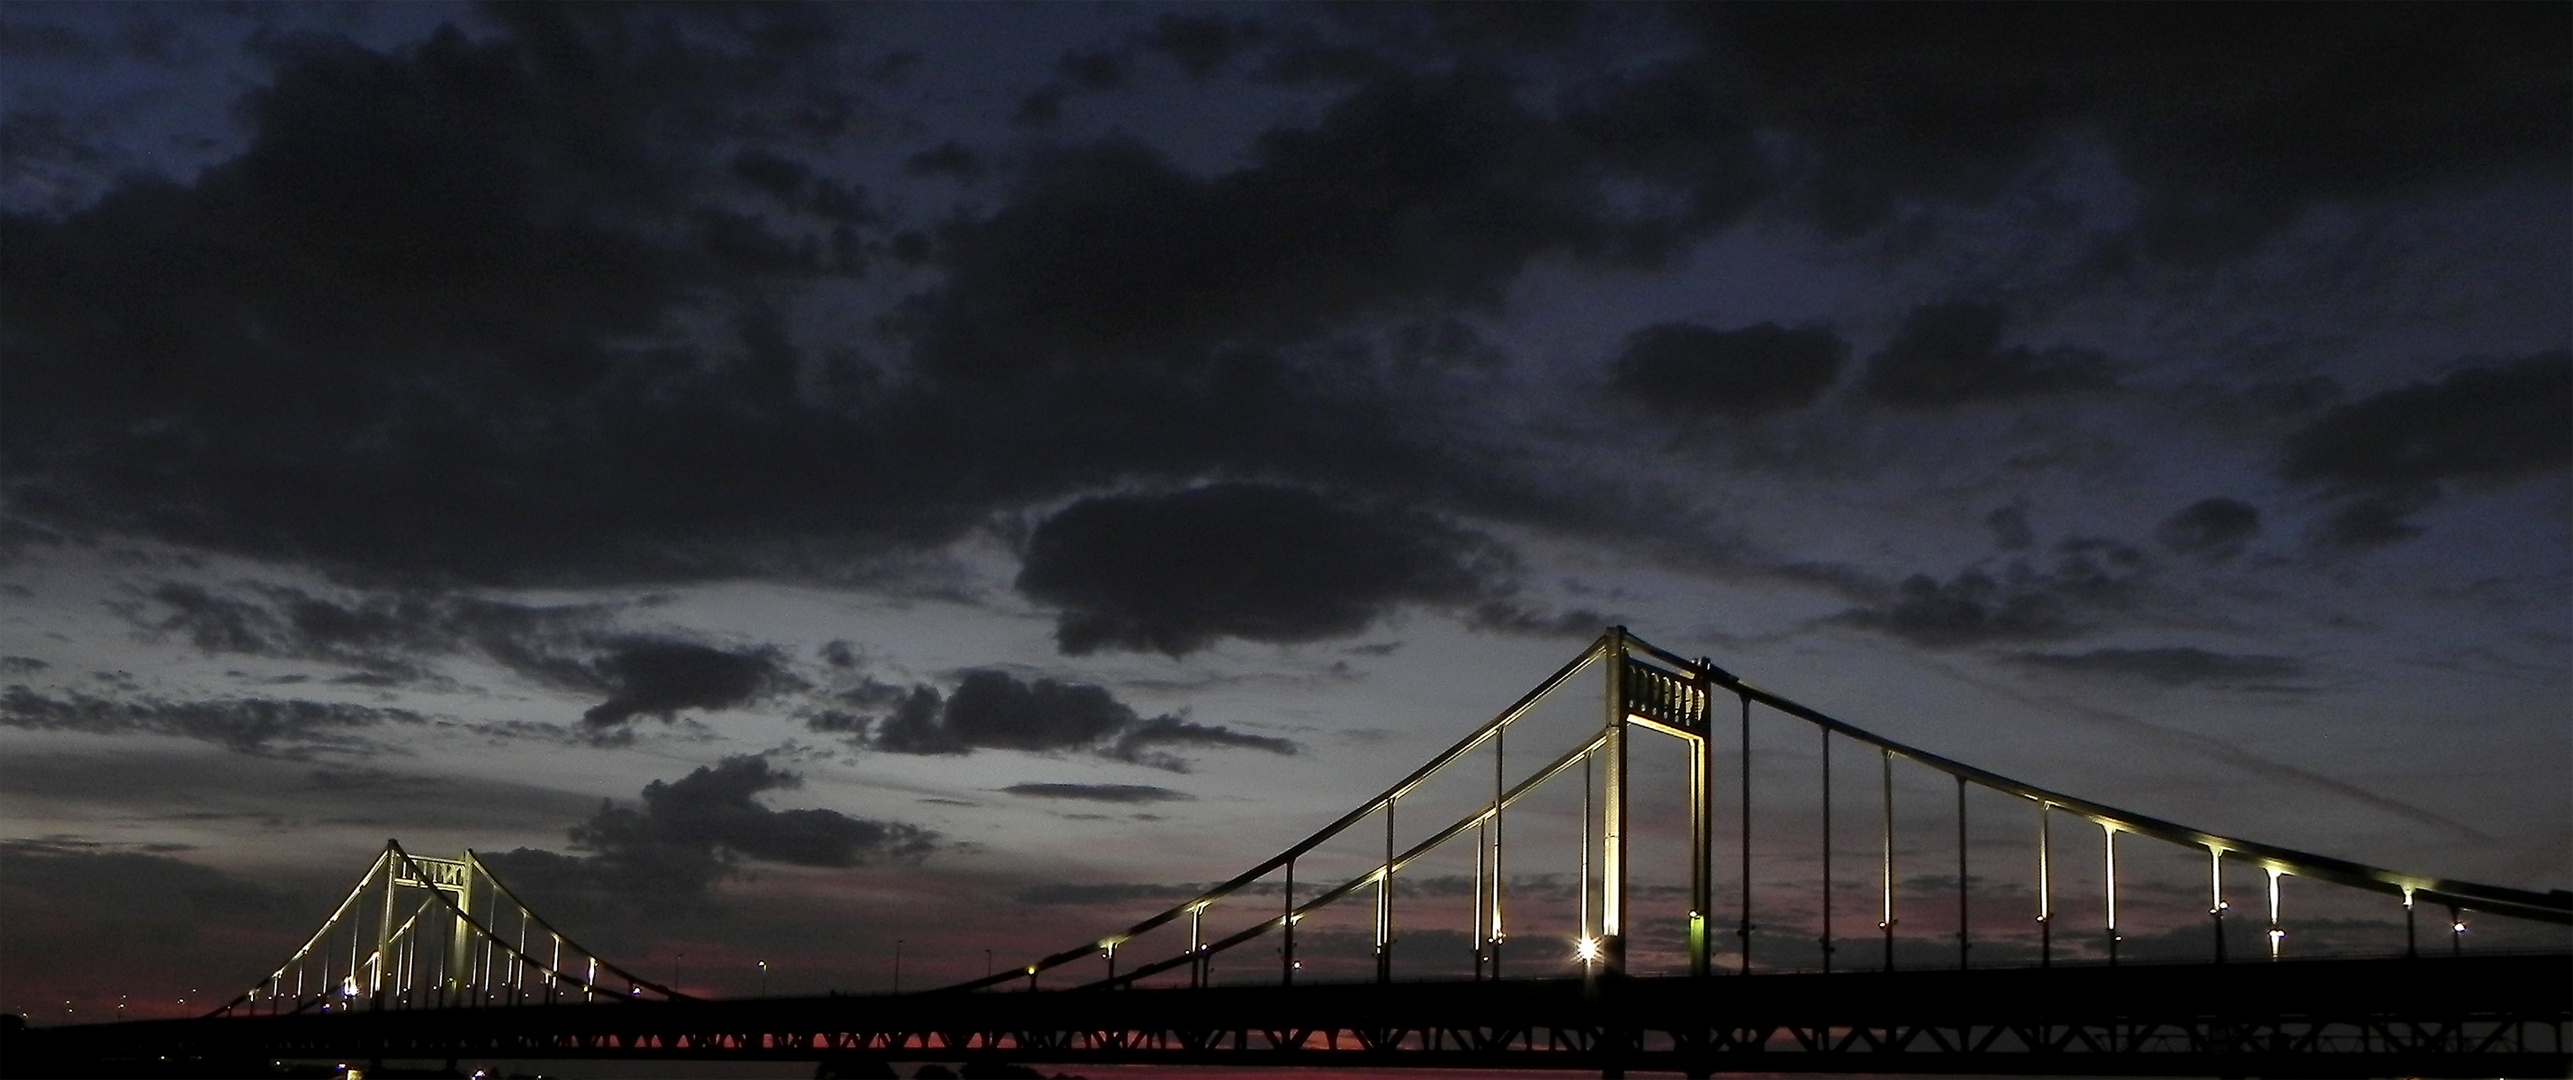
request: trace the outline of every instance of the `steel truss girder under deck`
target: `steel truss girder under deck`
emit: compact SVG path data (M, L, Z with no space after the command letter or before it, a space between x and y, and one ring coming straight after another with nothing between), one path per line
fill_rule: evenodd
M435 1010L135 1023L14 1032L8 1050L10 1071L44 1060L111 1075L116 1060L325 1058L418 1059L658 1058L1231 1066L1282 1065L1680 1072L1700 1076L1722 1071L2142 1075L2566 1075L2573 1067L2573 955L2228 964L1624 979L926 995Z

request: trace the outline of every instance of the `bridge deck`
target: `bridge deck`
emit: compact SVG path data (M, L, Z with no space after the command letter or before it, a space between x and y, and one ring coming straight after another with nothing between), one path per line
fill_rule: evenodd
M2567 1075L2573 1068L2565 1037L2573 1018L2573 954L2416 959L1633 979L1016 993L971 993L425 1010L97 1025L17 1031L0 1054L7 1075L137 1075L163 1057L199 1063L283 1058L404 1059L678 1058L747 1060L1013 1062L1053 1065L1329 1066L1650 1071L1705 1075L1720 1071L2137 1075Z

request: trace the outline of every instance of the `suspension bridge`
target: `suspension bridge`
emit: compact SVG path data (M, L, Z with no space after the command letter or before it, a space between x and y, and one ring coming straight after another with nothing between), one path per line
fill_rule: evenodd
M390 841L327 920L285 961L205 1018L19 1030L0 1054L10 1075L139 1075L279 1060L429 1061L612 1058L815 1061L821 1075L890 1075L887 1062L1516 1069L1713 1074L1732 1071L1915 1074L2566 1076L2572 1070L2573 896L2423 876L2208 831L2033 785L1878 735L1613 628L1517 701L1399 781L1298 843L1144 920L983 978L911 994L713 1000L688 994L599 957L536 912L476 857L417 856ZM2175 927L2157 926L2152 957L2132 951L2139 860L2164 870L2151 897L2167 900L2171 852L2199 860L2205 949L2174 960ZM2381 910L2376 947L2307 958L2291 944L2296 902L2328 911ZM1781 724L1814 755L1811 792L1755 791L1755 717L1774 757ZM1953 874L1920 872L1919 805L1925 778L1941 803L1953 787ZM1790 861L1760 820L1799 798L1820 815L1819 837ZM1298 936L1301 924L1327 915L1362 924L1366 958L1347 964L1349 933ZM1461 921L1472 965L1414 959L1405 942L1453 942ZM2535 948L2468 947L2468 931L2523 926ZM1681 766L1673 779L1637 741L1675 741ZM2007 843L1991 839L1994 808L2024 816ZM1992 907L2007 905L2033 934L1994 930ZM1850 859L1848 802L1873 842ZM1865 910L1834 907L1863 882Z

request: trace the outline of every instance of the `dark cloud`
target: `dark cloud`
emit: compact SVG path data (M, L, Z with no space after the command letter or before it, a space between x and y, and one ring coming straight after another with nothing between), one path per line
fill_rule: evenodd
M605 361L587 341L596 334L645 330L678 281L666 254L586 219L575 198L619 201L617 168L640 154L625 124L590 115L506 50L473 44L450 31L399 57L319 44L299 52L247 106L259 136L243 156L212 171L192 188L132 183L59 227L9 217L12 321L73 348L35 352L14 379L37 391L93 391L147 417L196 406L210 423L221 405L252 406L254 419L297 407L323 412L363 391L337 363L352 350L373 354L365 377L423 372L462 354L479 361L476 375L543 398L575 393L598 378ZM220 329L226 309L257 321L265 349ZM80 313L47 310L75 298L90 307Z
M762 805L753 798L763 792L801 787L798 775L777 769L761 756L739 755L696 769L678 781L654 781L641 791L642 808L608 807L570 834L575 845L610 858L667 846L728 852L743 858L802 866L847 867L878 859L918 857L935 849L934 835L911 826L856 820L827 809L777 810Z
M1490 304L1531 259L1548 252L1608 254L1614 229L1591 213L1579 162L1544 121L1518 106L1497 77L1464 75L1444 80L1387 79L1338 101L1312 129L1276 129L1261 138L1254 165L1209 180L1187 176L1137 142L1118 140L1062 150L1031 165L1011 202L987 218L951 225L939 242L947 280L915 305L911 318L918 358L940 376L971 381L1021 374L1055 364L1194 361L1224 342L1309 340L1335 321L1422 304Z
M1125 88L1129 79L1128 64L1123 56L1111 51L1087 51L1067 54L1058 61L1057 71L1074 88L1087 92L1104 92Z
M1488 541L1415 512L1351 507L1297 487L1223 483L1160 496L1103 496L1081 500L1039 523L1028 542L1017 588L1040 603L1062 608L1055 637L1064 652L1078 655L1109 648L1185 655L1225 636L1267 642L1301 642L1355 633L1404 603L1452 604L1472 600L1499 572L1504 556Z
M2385 391L2331 409L2289 438L2281 453L2280 472L2291 481L2359 489L2398 489L2459 479L2506 479L2557 467L2573 460L2573 426L2564 420L2573 407L2573 354L2557 349L2503 365L2460 369L2433 383L2418 383Z
M516 887L589 894L626 892L652 903L699 903L714 883L743 874L746 861L833 869L923 858L946 846L937 833L907 823L855 818L827 809L775 810L757 799L764 793L800 787L801 778L755 755L735 755L696 769L676 781L653 781L642 790L639 806L608 803L568 833L573 847L588 854L575 856L530 848L488 857Z
M1611 386L1634 399L1675 412L1703 412L1744 418L1811 405L1836 381L1850 347L1835 334L1823 328L1788 330L1770 322L1726 332L1694 323L1665 323L1634 332L1612 367Z
M0 216L0 307L11 393L0 397L0 459L14 510L82 534L121 531L325 567L349 580L521 585L687 580L745 574L864 575L870 558L945 542L1001 512L1143 477L1252 476L1346 480L1539 513L1557 501L1451 463L1462 450L1420 387L1380 382L1363 338L1383 329L1395 366L1488 368L1499 356L1448 309L1494 303L1526 262L1556 252L1612 257L1577 162L1546 153L1547 126L1491 74L1364 86L1312 125L1269 132L1247 168L1201 180L1127 141L1053 150L988 216L955 218L937 237L875 224L864 194L816 171L809 145L756 139L779 123L773 75L750 71L708 93L689 49L653 53L615 21L695 18L680 9L510 13L511 34L475 41L452 35L386 54L338 44L285 51L273 83L248 103L249 148L186 184L135 179L69 217ZM896 322L914 348L907 359L801 344L778 279L851 270L849 251L878 249L939 275ZM760 124L724 125L726 108L756 111Z
M2310 411L2341 398L2345 391L2338 381L2325 374L2257 383L2245 389L2243 398L2260 411L2276 415L2290 415Z
M1622 622L1619 618L1585 608L1574 608L1548 613L1516 600L1493 600L1475 606L1466 618L1471 628L1491 632L1536 637L1595 638L1604 628Z
M2112 541L2079 537L2056 544L2054 565L2042 567L2015 558L1998 573L1977 569L1964 571L1943 582L1929 575L1915 575L1889 589L1841 575L1822 573L1817 576L1869 601L1867 605L1842 612L1837 621L1874 630L1931 648L1951 648L1999 642L2057 640L2077 636L2088 629L2088 619L2099 611L2116 609L2128 603L2150 568L2142 552Z
M503 12L497 36L446 35L389 53L318 41L277 51L275 79L246 103L247 149L186 183L133 179L68 217L0 216L0 306L12 392L0 400L0 459L14 510L87 535L116 530L325 567L351 580L523 585L689 580L744 574L862 575L870 558L945 542L999 513L1133 480L1245 476L1363 483L1393 494L1566 518L1558 498L1451 460L1465 453L1435 382L1388 383L1368 343L1380 340L1393 368L1489 368L1501 360L1456 312L1495 306L1536 258L1632 261L1660 218L1608 215L1595 173L1625 168L1534 110L1493 70L1420 77L1381 71L1305 124L1268 131L1240 169L1200 178L1123 139L1041 151L994 211L958 215L929 237L876 219L865 194L830 176L800 117L850 103L802 99L793 78L815 32L786 11L727 14L670 9ZM785 279L852 272L878 251L937 275L894 321L908 357L805 344ZM942 148L919 165L964 168Z
M2503 365L2462 368L2438 380L2387 390L2331 408L2288 437L2280 452L2279 469L2283 477L2347 499L2317 527L2316 540L2328 548L2365 549L2402 542L2423 531L2408 518L2438 502L2450 484L2509 481L2573 463L2573 379L2573 353L2555 349Z
M867 104L849 96L899 73L815 68L834 36L832 8L496 8L483 36L450 33L386 53L312 37L268 49L274 75L242 103L247 148L187 181L130 179L75 213L0 216L0 307L11 393L0 397L0 469L13 510L82 532L129 531L380 578L550 585L788 573L859 576L870 558L950 541L994 515L1122 484L1241 477L1338 484L1546 525L1598 528L1601 515L1491 461L1442 383L1390 383L1362 351L1391 325L1443 328L1387 347L1397 362L1489 364L1497 349L1445 347L1454 315L1499 307L1531 264L1646 264L1741 216L1779 186L1821 191L1804 167L1850 182L1860 218L1914 195L1980 199L2058 129L2103 123L2121 148L2285 100L2306 121L2337 100L2418 140L2347 139L2361 169L2233 176L2193 143L2135 162L2196 161L2152 190L2218 208L2245 189L2319 199L2319 184L2402 186L2512 165L2560 124L2560 73L2505 24L2561 14L2211 16L2235 35L2205 40L2130 14L1675 10L1706 48L1531 93L1526 55L1576 45L1607 20L1631 30L1666 13L1520 6L1318 16L1370 29L1328 34L1345 55L1312 93L1319 115L1259 135L1234 169L1198 176L1126 138L1036 149L1007 190L936 225L881 222L866 193L828 174ZM932 284L891 320L892 346L809 345L811 314L780 298L809 278L859 272L879 257ZM1209 74L1296 31L1178 12L1142 36L1143 45ZM2072 356L1993 347L1963 388L1893 381L1897 394L1983 394L2099 377ZM2136 57L2264 50L2283 64L2210 65L2166 95ZM2362 59L2418 55L2417 86L2395 95ZM2395 100L2454 103L2459 125L2370 111ZM1063 86L1114 81L1107 55L1067 66ZM2446 64L2490 40L2484 67Z
M862 677L853 684L840 686L831 693L827 703L798 712L808 730L847 737L854 744L869 745L879 732L877 721L884 718L893 732L893 743L905 752L931 753L960 752L939 729L943 698L935 688L924 685L907 688L870 677Z
M1193 795L1167 788L1146 785L1055 783L1028 782L1012 785L1002 790L1006 793L1024 797L1134 804L1194 800Z
M1758 126L1776 128L1802 144L1793 186L1824 222L1848 231L1877 226L1914 200L1984 203L2006 192L2024 169L2066 135L2097 133L2144 194L2135 234L2145 252L2189 259L2241 254L2316 203L2394 197L2441 185L2558 168L2573 133L2573 75L2560 56L2573 19L2561 5L2395 6L2233 6L2186 10L2075 5L2034 8L1943 5L1697 5L1672 9L1730 63L1711 67L1710 92L1736 92Z
M1091 746L1140 721L1135 711L1098 686L1045 679L1022 681L1000 670L968 671L953 692L941 702L935 691L922 686L877 729L871 745L880 750L899 753L961 754L984 748L1043 752Z
M1034 128L1050 127L1060 119L1063 102L1068 92L1058 85L1049 84L1022 97L1012 120L1020 126Z
M729 167L732 174L778 201L791 205L801 200L814 182L811 170L803 164L759 149L746 149L735 157Z
M110 59L111 53L106 46L73 28L12 18L0 23L0 55L21 61L44 62L99 63Z
M388 724L423 724L430 718L409 710L300 699L238 698L174 701L151 697L113 700L70 690L52 697L19 683L0 691L0 725L25 729L78 731L105 734L154 734L201 740L241 753L300 758L319 751L370 753L375 747L358 732Z
M2107 648L2072 654L2022 653L2010 658L2012 662L2041 669L2071 673L2146 680L2167 685L2223 684L2237 685L2293 678L2304 674L2305 664L2291 657L2216 653L2189 646L2141 649Z
M966 672L951 694L923 684L906 691L883 684L871 684L847 700L863 708L888 710L879 718L830 709L806 720L811 730L850 735L867 748L889 753L961 755L984 749L1006 749L1033 753L1088 752L1107 758L1175 772L1188 772L1191 763L1171 749L1252 749L1292 755L1300 748L1290 740L1247 733L1167 715L1145 718L1101 686L1042 678L1022 680L1006 672L986 669Z
M1398 368L1416 370L1423 368L1458 366L1487 370L1502 367L1508 358L1469 323L1453 317L1404 323L1387 333L1387 354Z
M2006 315L1999 305L1960 302L1921 307L1912 312L1888 347L1871 358L1857 386L1872 400L1899 406L1929 408L2012 400L2031 396L2113 386L2112 366L2097 353L2063 347L2037 352L2020 346L2000 347Z
M1775 179L1756 138L1755 126L1739 94L1720 73L1724 66L1701 57L1640 71L1618 73L1572 89L1560 121L1582 149L1613 170L1679 196L1682 202L1664 232L1639 237L1644 250L1674 246L1694 233L1720 228L1741 217L1774 189Z
M109 170L112 152L96 144L96 134L83 130L78 122L54 110L21 106L0 110L0 156L12 162L11 175L0 179L0 196L13 206L39 206L58 212L70 209L99 186L100 174Z
M795 52L771 50L753 72L684 48L655 49L602 24L690 16L678 11L504 13L518 36L473 41L451 31L391 54L315 39L280 48L274 78L244 102L248 148L185 184L135 177L68 217L0 214L0 308L11 391L0 403L0 447L16 509L88 530L115 529L349 568L495 579L705 572L712 498L746 521L762 489L725 465L734 451L811 434L743 413L788 407L797 391L797 357L766 336L758 305L731 311L755 278L845 270L864 200L777 153L733 149L734 139L667 136L728 130L719 113L763 100ZM783 12L717 17L707 40L774 30ZM747 193L771 202L758 214L716 204ZM705 335L674 332L675 312L699 316Z
M2410 540L2422 534L2424 529L2410 520L2411 516L2433 504L2438 496L2434 488L2418 487L2401 491L2357 498L2338 507L2317 524L2311 538L2322 547L2357 551L2388 546Z
M425 662L446 656L477 654L557 688L607 696L582 717L592 728L610 728L644 715L669 720L682 710L733 708L806 687L773 648L725 649L687 640L619 633L605 625L616 609L610 605L529 606L468 596L376 593L338 600L286 586L252 585L246 595L219 593L189 582L163 582L146 593L152 605L128 608L128 617L148 633L181 636L208 653L231 653L323 661L359 669L338 681L385 685L437 682Z
M655 715L667 721L682 709L724 709L744 705L768 695L792 681L771 651L731 652L683 641L642 639L619 642L595 663L599 675L612 689L612 697L584 713L583 722L594 727L611 727L639 715Z
M840 709L822 709L804 716L808 730L822 733L847 736L858 742L865 741L875 718L854 714Z
M1204 886L1187 883L1149 883L1111 882L1094 884L1052 883L1024 887L1012 894L1012 899L1019 903L1033 906L1056 906L1122 904L1137 901L1177 902L1202 893Z
M278 612L267 605L215 594L200 585L166 581L152 590L150 598L168 609L168 614L155 622L138 621L150 633L183 633L192 645L206 653L242 653L258 655L294 655L309 651L304 643L292 640L292 630Z
M1266 35L1259 24L1249 19L1228 19L1217 15L1198 16L1162 14L1141 41L1146 48L1171 60L1192 78L1202 80L1223 70L1236 55L1260 43Z
M1842 620L1931 647L1950 647L1999 640L2051 639L2069 636L2079 629L2064 600L2047 590L2015 588L1985 573L1968 571L1943 583L1927 575L1915 575L1903 581L1890 602L1876 609L1855 609L1842 615Z
M1339 21L1366 32L1406 53L1418 57L1445 56L1459 53L1513 56L1567 48L1583 38L1595 6L1566 0L1533 0L1529 2L1407 5L1355 4L1337 7L1331 12Z
M1254 749L1282 755L1298 754L1299 745L1288 739L1237 732L1225 726L1200 724L1164 714L1126 727L1101 754L1110 758L1177 772L1188 771L1188 760L1158 748L1167 747L1213 749Z
M2035 535L2022 508L2014 506L2004 506L1991 511L1985 518L1985 523L1992 532L1995 544L2004 550L2023 550L2036 544Z
M950 140L934 148L915 153L905 160L905 170L916 175L944 175L966 183L972 183L981 179L986 171L982 155L956 141Z
M208 654L238 654L313 661L356 669L340 678L386 685L441 682L424 662L435 657L477 652L546 682L596 685L570 653L586 629L609 615L610 608L592 605L539 608L471 597L418 594L368 594L339 600L287 586L253 583L227 593L189 582L166 581L139 591L142 601L114 605L147 639L178 637Z
M2259 510L2246 503L2228 498L2211 497L2192 504L2168 517L2156 530L2156 538L2166 549L2215 561L2224 561L2239 553L2245 544L2260 533L2261 526Z

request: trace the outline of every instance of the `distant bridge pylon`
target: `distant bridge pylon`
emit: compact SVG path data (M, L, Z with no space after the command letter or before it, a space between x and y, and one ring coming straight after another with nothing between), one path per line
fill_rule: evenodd
M334 911L283 964L208 1016L243 1016L628 1000L679 1001L689 996L633 973L589 951L531 909L470 850L453 859L410 854L395 839L390 841Z

